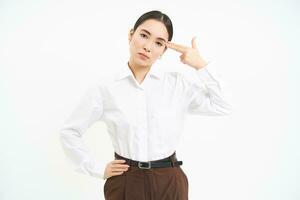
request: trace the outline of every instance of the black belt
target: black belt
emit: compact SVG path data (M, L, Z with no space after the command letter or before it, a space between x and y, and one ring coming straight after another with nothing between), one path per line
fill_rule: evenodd
M123 157L119 155L115 152L115 159L124 159L129 166L140 167L138 168L145 169L157 168L166 167L172 167L182 165L183 163L182 161L178 161L176 157L176 152L175 152L170 156L166 158L152 161L144 162L133 160Z

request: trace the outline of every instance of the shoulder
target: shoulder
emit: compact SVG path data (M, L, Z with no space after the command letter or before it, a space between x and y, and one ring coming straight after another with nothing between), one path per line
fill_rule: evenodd
M85 96L95 98L102 98L104 90L108 87L107 86L111 85L111 84L113 81L112 75L106 74L102 74L97 76L97 79L93 80L89 83L87 85L85 91Z
M109 74L103 74L98 76L98 77L91 86L92 87L99 89L97 90L102 90L108 87L109 86L110 86L115 82L115 78L113 77L115 77L113 73Z

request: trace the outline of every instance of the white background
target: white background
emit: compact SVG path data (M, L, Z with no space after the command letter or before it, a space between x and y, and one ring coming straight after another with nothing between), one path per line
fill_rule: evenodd
M177 151L177 157L184 162L183 168L189 179L189 191L190 199L217 200L300 200L300 166L299 129L296 123L299 97L297 89L300 60L296 60L296 53L299 48L299 1L232 1L188 1L83 1L69 0L61 1L31 0L25 1L1 0L0 5L0 192L0 200L37 200L68 199L73 200L92 199L103 199L103 187L104 181L74 172L68 164L59 142L59 129L89 85L97 82L101 75L112 72L125 65L129 57L128 41L127 36L138 17L145 12L156 9L166 13L172 20L174 27L174 36L172 41L184 45L191 45L192 36L197 36L197 42L201 55L218 63L218 73L227 84L234 110L233 114L225 117L188 116L181 144ZM104 123L98 121L86 133L84 140L94 154L101 159L113 159L113 149ZM181 63L177 52L168 50L161 60L155 63L166 70L189 70L187 65Z

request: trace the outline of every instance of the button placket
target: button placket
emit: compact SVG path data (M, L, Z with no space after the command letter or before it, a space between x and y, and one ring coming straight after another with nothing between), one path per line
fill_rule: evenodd
M147 109L146 100L145 91L143 90L139 90L138 94L138 98L137 113L138 114L137 119L138 124L142 126L143 127L145 127L145 124L147 120Z
M148 124L147 115L147 110L146 95L145 90L141 89L140 88L137 92L137 101L136 109L137 107L136 114L137 136L136 136L139 140L140 141L139 143L141 150L142 148L144 152L148 152L148 145L147 128Z

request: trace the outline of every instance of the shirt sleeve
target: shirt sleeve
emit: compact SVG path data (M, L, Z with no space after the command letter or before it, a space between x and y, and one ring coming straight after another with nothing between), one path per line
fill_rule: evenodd
M190 114L194 114L210 116L216 116L227 115L231 114L233 109L231 104L229 104L228 99L228 90L226 94L224 87L224 83L216 73L216 69L213 62L209 62L206 66L202 68L197 70L195 68L195 73L196 81L190 81L186 78L185 80L187 87L187 112Z
M94 177L104 179L104 171L107 164L103 162L97 161L83 141L82 137L86 131L92 124L98 120L100 120L103 114L103 102L100 89L95 86L90 86L81 98L79 103L75 108L71 114L63 124L60 130L60 140L64 151L68 159L72 165L75 171L81 173Z

